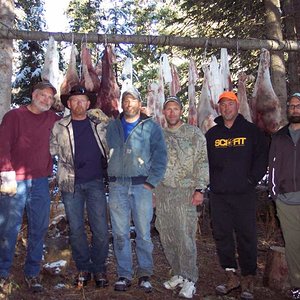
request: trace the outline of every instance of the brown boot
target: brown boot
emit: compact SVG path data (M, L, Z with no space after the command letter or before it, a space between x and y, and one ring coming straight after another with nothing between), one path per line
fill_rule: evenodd
M252 275L248 275L246 276L242 276L241 281L242 292L241 293L241 300L253 300L254 298L254 276Z
M240 285L239 278L235 271L229 270L231 271L226 271L227 282L217 286L215 290L218 295L225 295L229 293L235 289L239 288Z

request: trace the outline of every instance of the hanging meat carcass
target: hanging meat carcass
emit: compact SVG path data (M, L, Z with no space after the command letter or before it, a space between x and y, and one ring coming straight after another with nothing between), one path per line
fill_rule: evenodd
M62 75L59 69L59 54L57 48L57 44L53 37L51 36L50 35L48 46L46 51L45 58L44 66L41 72L41 77L43 81L48 81L55 87L58 92L55 96L55 101L53 105L53 108L58 111L62 111L64 108L60 100L59 86L62 81Z
M120 111L118 112L122 112L121 103L121 98L123 93L127 90L132 87L133 83L132 76L133 70L132 66L132 62L131 58L127 58L124 63L123 69L122 71L121 78L122 82L121 93L118 110Z
M176 96L177 94L181 89L180 80L177 70L176 66L174 64L170 64L171 70L172 82L171 80L170 87L170 95L172 96Z
M215 101L211 92L212 89L209 85L210 76L211 76L210 70L207 64L206 63L203 67L204 77L201 91L201 95L199 101L197 109L198 115L198 126L204 134L212 127L215 125L214 119L219 115L215 109Z
M79 78L76 66L76 56L79 54L77 49L75 45L73 44L71 48L70 58L68 68L63 81L60 87L60 92L61 94L65 94L69 93L73 86L75 86L79 84Z
M99 91L101 82L95 69L93 66L90 51L86 46L86 44L82 44L81 54L82 72L81 85L83 85L88 91L93 92L97 92Z
M147 93L147 97L146 95L147 101L147 111L149 115L151 115L156 119L155 111L156 111L155 105L157 101L158 95L158 83L156 82L151 82L148 84Z
M113 64L114 64L116 60L115 56L114 51L111 45L106 45L103 56L102 61L102 75L100 89L97 98L97 102L96 106L102 110L107 116L111 117L111 116L115 117L119 116L118 105L120 94L119 86L117 84L113 68Z
M271 134L275 132L279 129L281 120L281 109L279 100L274 91L272 86L269 68L270 66L270 55L268 50L262 49L260 57L260 60L257 77L254 88L252 98L250 104L252 112L252 118L254 123L259 127L266 132Z
M238 76L238 90L237 95L240 104L239 111L249 122L252 122L251 112L247 98L246 87L246 82L249 80L253 80L254 77L251 75L247 75L243 72L240 72Z
M188 123L192 125L197 126L198 125L197 112L195 101L196 96L195 93L195 85L198 78L198 75L196 66L195 62L191 57L189 65L188 84L188 98L189 102L188 119Z

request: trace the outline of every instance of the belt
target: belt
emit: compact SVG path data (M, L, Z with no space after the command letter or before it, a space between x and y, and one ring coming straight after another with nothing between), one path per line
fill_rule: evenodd
M141 176L127 177L123 177L109 176L109 182L113 182L120 181L125 180L123 179L131 180L131 183L134 185L142 184L146 182L147 177L145 176Z

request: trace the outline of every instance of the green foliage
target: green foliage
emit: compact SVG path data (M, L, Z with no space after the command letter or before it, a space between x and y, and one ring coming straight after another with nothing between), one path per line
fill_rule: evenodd
M12 85L13 89L12 94L12 103L19 104L26 104L30 102L32 86L39 81L44 59L44 43L35 41L28 41L22 40L17 42L17 46L19 54L18 62L16 66L16 72L15 79ZM35 30L33 31L43 30L45 23L43 19L43 12L44 14L43 6L44 2L41 0L28 1L24 0L15 1L15 5L19 12L21 12L15 21L15 26L21 30Z

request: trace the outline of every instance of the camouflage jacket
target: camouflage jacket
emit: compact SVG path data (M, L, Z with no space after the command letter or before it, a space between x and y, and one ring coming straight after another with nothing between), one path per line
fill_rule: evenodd
M51 155L58 155L58 169L57 174L58 184L61 191L68 192L74 192L75 178L74 158L75 153L74 151L75 147L74 140L73 129L71 120L71 116L69 115L60 120L55 123L50 136L50 151ZM104 157L107 158L107 147L105 138L107 122L102 120L102 122L98 119L89 116L90 121L92 129L99 147Z
M178 128L174 129L165 128L164 130L165 138L167 146L168 158L167 168L164 179L161 183L165 186L176 188L183 188L202 189L206 188L209 180L206 140L199 128L184 123L183 125Z

